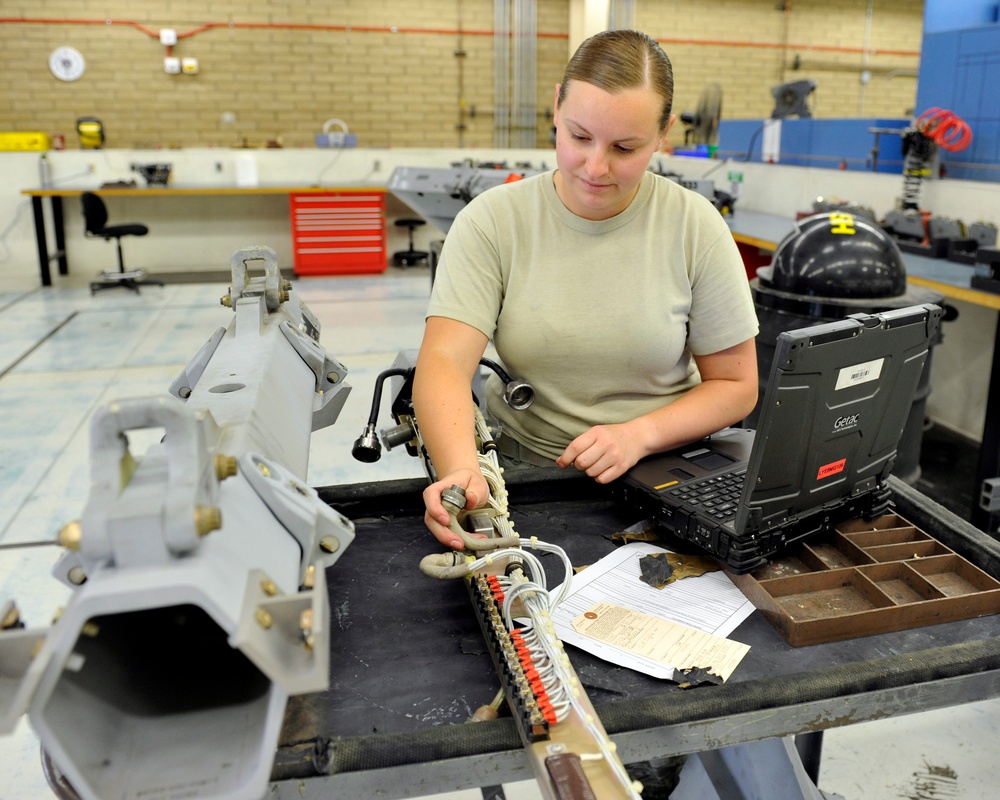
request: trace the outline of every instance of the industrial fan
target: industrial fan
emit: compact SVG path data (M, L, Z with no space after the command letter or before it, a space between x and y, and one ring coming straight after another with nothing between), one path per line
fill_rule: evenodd
M686 111L681 113L680 119L688 127L685 131L685 144L716 144L718 139L718 130L721 112L722 100L722 87L716 83L712 83L705 86L699 96L696 111L692 112Z

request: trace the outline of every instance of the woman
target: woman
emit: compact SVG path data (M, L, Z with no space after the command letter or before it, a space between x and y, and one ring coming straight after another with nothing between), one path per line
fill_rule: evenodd
M526 412L504 406L494 377L488 385L488 411L502 424L501 453L525 463L575 467L602 484L612 481L645 456L694 441L742 419L757 402L757 372L754 344L757 322L742 262L728 227L707 199L647 170L651 157L662 148L675 117L671 113L673 82L670 61L654 39L635 31L615 30L585 40L570 61L555 96L556 170L483 192L463 209L450 229L440 260L415 374L414 403L424 442L440 479L425 490L426 525L444 545L462 547L448 527L440 491L454 484L465 488L469 509L484 504L489 490L479 469L473 434L472 377L491 337L507 370L533 385L536 399Z

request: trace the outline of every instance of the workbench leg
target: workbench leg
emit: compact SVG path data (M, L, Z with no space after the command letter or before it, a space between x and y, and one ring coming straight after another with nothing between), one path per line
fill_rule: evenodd
M816 785L819 781L819 777L823 739L823 731L815 731L794 736L795 746L807 775Z
M783 800L843 800L842 796L821 791L810 778L802 764L792 737L785 737L732 746L689 756L677 787L671 795L671 800L774 800L779 797Z
M970 520L977 527L997 539L997 531L988 529L990 525L990 514L980 506L980 500L984 481L1000 476L1000 398L1000 313L998 318L994 336L992 362L986 408L985 420L976 475L976 484L973 488L973 505Z
M32 196L32 208L41 280L43 286L51 286L52 282L49 267L49 259L42 201L41 196Z
M52 196L51 203L56 251L55 256L57 260L59 274L64 276L68 274L68 264L66 252L65 233L63 207L63 198L59 196Z

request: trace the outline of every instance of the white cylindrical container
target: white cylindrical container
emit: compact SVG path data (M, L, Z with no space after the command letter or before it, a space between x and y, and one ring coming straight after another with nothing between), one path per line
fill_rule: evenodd
M257 163L253 154L245 153L237 156L235 163L235 182L237 187L254 187L258 186L258 180Z
M41 188L48 188L51 184L51 167L48 158L47 152L43 152L40 157L39 164L39 177Z

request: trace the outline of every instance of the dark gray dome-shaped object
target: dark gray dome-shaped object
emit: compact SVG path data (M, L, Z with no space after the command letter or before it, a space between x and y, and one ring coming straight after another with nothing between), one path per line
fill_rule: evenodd
M806 217L798 221L795 229L782 240L776 251L770 267L760 270L758 274L763 284L777 290L794 294L838 298L880 298L901 295L907 291L905 266L898 245L879 225L865 218L842 212L827 212Z

